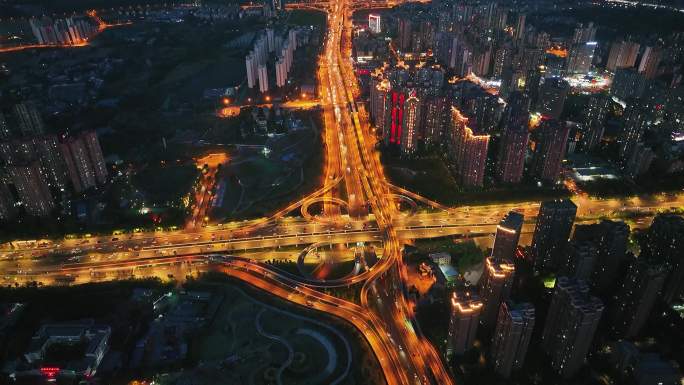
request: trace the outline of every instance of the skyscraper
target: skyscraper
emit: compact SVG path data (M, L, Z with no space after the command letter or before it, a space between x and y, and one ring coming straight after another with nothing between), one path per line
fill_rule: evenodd
M681 252L684 250L684 217L671 214L659 214L655 218L642 240L641 247L641 257L652 259L665 261L669 273L663 291L663 298L669 303L679 301L684 298L684 253Z
M368 19L369 30L373 33L378 34L381 32L381 19L380 15L373 14L369 14Z
M489 330L493 329L497 316L500 304L509 299L514 276L515 268L514 263L504 260L496 260L492 257L488 257L485 261L484 271L480 281L480 295L483 305L481 320L482 326Z
M603 304L598 298L590 296L588 288L583 282L560 276L556 281L553 295L544 328L542 339L542 348L550 357L551 368L565 378L571 377L583 366L604 308Z
M510 301L506 301L501 303L498 315L497 322L492 342L490 355L493 366L496 373L505 378L509 377L512 370L516 370L521 368L524 361L531 338L535 322L535 311L533 305L529 303L524 303L516 304Z
M558 180L566 150L566 146L569 133L569 126L556 120L544 120L536 130L538 136L533 155L531 171L533 176L539 180L554 183Z
M269 88L268 77L267 69L265 65L260 65L258 68L259 89L261 93L265 93L268 92Z
M525 36L525 27L526 15L523 13L519 13L517 19L514 37L515 42L522 42Z
M568 82L560 78L549 78L544 81L540 88L539 102L538 106L539 112L547 118L558 119L562 113L565 101L570 88Z
M398 90L392 90L390 93L389 115L387 124L385 126L386 129L383 133L385 142L391 145L395 145L400 146L403 135L403 130L405 102L407 98L407 96L405 92Z
M619 154L623 161L626 161L631 154L636 145L641 141L645 128L647 112L642 106L639 100L631 100L628 104L623 115L623 126L622 130L619 134L617 140L619 147Z
M591 70L594 54L597 44L594 40L574 45L570 50L567 63L567 72L570 74L586 74Z
M561 266L559 269L562 275L570 276L582 281L586 282L590 280L594 269L594 265L598 255L598 251L594 243L590 241L579 241L572 240L568 245L566 254L567 256L567 261L565 261L565 266Z
M509 42L505 42L505 43L498 47L495 52L493 62L493 77L497 78L501 78L503 73L504 69L510 66L514 50L513 46Z
M405 104L405 110L403 118L403 129L401 143L401 149L402 153L407 154L413 153L416 149L419 136L421 130L420 126L422 105L421 101L413 94L406 99Z
M565 250L576 215L577 207L570 199L562 199L561 200L547 201L542 202L537 219L531 247L531 253L534 263L536 271L547 271L559 268L559 258Z
M42 134L44 131L44 125L42 117L35 104L31 101L14 105L14 112L20 131L21 135L31 135Z
M625 175L633 179L645 174L649 169L655 157L654 151L643 143L639 142L632 149L628 157L626 157L626 162L623 168Z
M397 33L399 43L399 47L402 52L405 52L409 50L411 46L412 30L412 21L408 18L400 18L398 22L398 35Z
M646 79L651 79L655 78L658 73L658 68L663 55L663 52L661 48L652 46L645 47L645 49L639 64L638 68L639 72L643 74Z
M467 126L467 120L456 107L452 107L447 146L450 158L454 162L453 166L460 184L466 187L480 187L483 185L489 140L490 136L486 134L475 133L471 128Z
M617 332L620 337L631 338L635 337L644 325L652 311L656 300L665 282L667 271L664 261L644 256L639 258L631 256L626 274L623 278L618 291L615 307L611 312L613 329Z
M297 37L298 35L298 31L295 29L290 29L288 32L288 36L290 45L291 45L293 50L296 50L298 46L298 41Z
M466 291L457 291L452 294L451 303L451 313L449 330L449 334L447 342L447 356L452 354L461 355L472 347L474 342L477 330L482 304L477 294Z
M496 170L498 180L503 183L519 183L522 178L524 169L525 157L529 136L528 128L524 126L506 126L500 142L499 155Z
M249 88L253 88L256 86L258 78L257 69L256 59L252 50L246 57L245 61L246 65L247 83Z
M590 96L585 112L584 119L585 132L582 137L582 149L586 152L593 150L599 145L603 136L605 116L607 111L610 100L606 95L600 94Z
M477 86L477 92L467 95L461 107L463 112L469 116L469 125L475 130L484 134L490 134L498 128L504 110L504 106L499 97L483 91Z
M510 211L500 222L497 228L491 256L495 261L512 261L519 241L520 235L524 221L523 215L514 211Z
M390 99L391 83L386 79L373 77L371 82L370 95L370 111L371 119L376 128L377 132L381 133L386 140L388 134L389 135L387 127L388 125L390 109Z
M48 186L42 176L38 161L34 161L29 163L18 165L14 165L7 167L7 171L18 193L20 201L22 202L28 215L39 217L48 216L54 207L54 203Z
M74 159L71 153L68 143L59 143L59 149L61 154L64 161L65 168L70 182L73 189L76 193L80 193L86 189L81 182L81 178Z
M639 44L634 42L621 40L613 43L610 50L606 67L607 70L614 72L619 68L629 68L634 67L638 54L640 46Z
M594 40L597 29L591 21L585 27L583 23L578 23L575 28L572 40L572 44L579 44L587 42Z
M99 141L96 132L92 130L81 132L80 138L81 137L87 149L88 155L98 184L102 185L106 183L108 174L105 161Z
M499 154L496 169L496 175L498 180L503 183L519 183L523 175L525 158L529 137L528 125L529 117L529 98L521 92L514 92L509 98L509 102L506 108L506 121L503 134L499 146Z
M285 62L283 57L282 56L277 59L275 66L276 74L276 86L279 87L284 87L286 83L287 79L287 72Z
M427 99L424 107L423 124L424 140L430 145L441 144L443 135L445 115L449 112L446 98L442 96L435 96Z
M0 158L4 163L6 165L18 164L33 160L35 157L35 152L31 140L27 139L16 139L5 142L0 142Z
M78 137L72 137L60 145L60 148L64 158L68 174L72 182L72 186L77 193L96 186L97 184L94 170L88 155L88 150L82 139Z
M275 51L275 31L271 28L267 28L266 31L267 42L268 48L268 52L270 53Z
M597 224L577 226L575 230L575 234L574 238L579 241L589 241L593 242L598 250L597 258L594 265L591 281L592 289L605 296L610 294L617 282L620 270L624 263L630 231L628 225L623 222L604 220Z
M626 101L630 98L635 97L639 97L643 94L646 84L646 78L634 68L618 68L615 72L612 85L610 90L610 94L623 101Z
M32 143L40 161L41 170L46 177L46 181L51 185L60 190L64 189L67 184L67 176L62 155L60 152L58 139L56 135L46 135L38 137L33 137Z

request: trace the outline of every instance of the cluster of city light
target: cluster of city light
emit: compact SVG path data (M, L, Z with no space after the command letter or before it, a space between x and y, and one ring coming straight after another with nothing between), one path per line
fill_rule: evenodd
M577 74L565 77L564 79L568 82L573 89L583 92L603 92L611 86L612 82L612 78L607 74L588 73L590 74Z
M78 43L52 44L30 44L6 47L0 47L0 53L11 52L33 49L48 48L67 48L84 47L89 45L89 39L80 39ZM109 28L114 27L133 24L131 22L113 23L106 23L94 10L90 10L86 14L98 23L98 33L99 33ZM93 36L89 37L92 39Z

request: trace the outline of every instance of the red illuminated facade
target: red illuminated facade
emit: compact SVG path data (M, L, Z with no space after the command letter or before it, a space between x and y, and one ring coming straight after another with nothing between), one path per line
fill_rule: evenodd
M401 140L403 132L404 106L405 108L406 95L404 92L396 91L391 91L390 118L390 127L389 138L385 138L392 144L401 145Z

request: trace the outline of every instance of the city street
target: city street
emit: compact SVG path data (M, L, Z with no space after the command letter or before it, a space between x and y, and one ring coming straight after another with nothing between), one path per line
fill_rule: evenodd
M450 207L389 183L375 145L377 138L362 107L356 105L360 94L351 59L352 14L355 10L379 5L392 6L399 2L352 3L346 0L333 3L315 2L288 4L288 8L318 8L327 12L327 32L317 74L320 92L316 100L291 102L300 106L320 105L323 110L325 158L323 182L318 190L289 204L269 217L218 224L209 221L217 172L229 159L224 154L212 154L196 161L203 174L193 194L194 205L185 227L179 230L148 232L118 232L111 235L66 237L60 240L15 241L0 245L0 282L6 285L19 285L35 282L45 285L73 284L136 277L180 278L208 271L219 271L285 300L336 316L354 325L365 338L376 355L388 384L448 385L455 383L442 355L418 329L412 302L405 296L408 274L402 258L402 247L413 240L451 236L461 239L473 239L488 248L502 218L511 210L524 214L520 245L529 244L540 205L539 201ZM301 251L312 245L322 247L342 245L350 248L378 244L378 262L370 268L357 261L358 273L327 281L293 275L265 262L273 259L295 261ZM684 193L624 198L600 199L577 195L571 198L578 207L576 224L593 223L602 219L629 219L632 228L647 228L658 212L684 207ZM360 290L359 302L350 302L325 293L324 288L351 288L355 283ZM101 30L110 26L100 20Z

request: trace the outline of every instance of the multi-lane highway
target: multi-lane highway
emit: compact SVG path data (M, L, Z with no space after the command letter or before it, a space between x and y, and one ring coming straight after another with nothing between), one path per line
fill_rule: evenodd
M351 60L351 13L362 4L341 0L332 4L324 3L328 16L327 34L317 76L321 88L320 103L323 109L325 155L324 180L320 189L266 218L208 226L202 224L210 199L208 192L214 177L212 166L197 195L197 206L187 227L180 230L72 238L56 241L14 242L0 246L0 276L4 283L18 284L33 281L49 284L124 278L137 275L175 275L217 269L286 300L338 316L353 324L365 336L376 355L389 384L452 384L453 380L439 353L421 333L413 313L413 306L403 293L407 272L401 258L401 245L414 239L457 235L470 238L491 237L500 219L511 209L525 214L524 235L530 235L540 203L536 201L451 208L388 183L374 144L376 140L364 112L357 109L356 102L359 92ZM287 253L314 244L354 244L358 242L382 244L382 258L372 267L344 279L320 283L294 276L250 258L225 257L232 254L269 251ZM591 222L600 218L639 214L634 226L647 226L657 211L684 206L684 194L661 194L646 198L596 199L577 196L578 222ZM323 293L316 288L362 284L359 304L352 303ZM397 194L424 205L427 211L402 213L395 202ZM309 211L316 203L323 205L320 215Z

